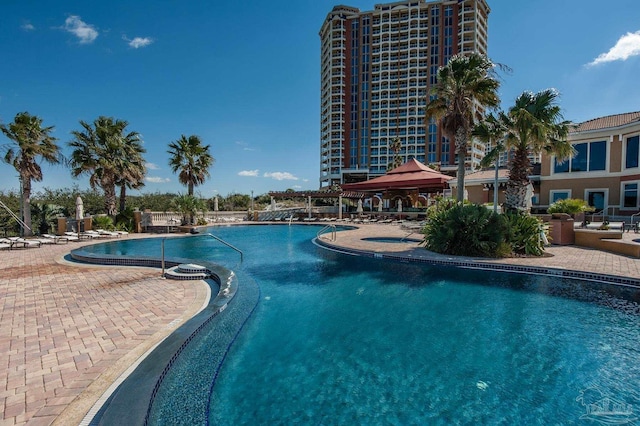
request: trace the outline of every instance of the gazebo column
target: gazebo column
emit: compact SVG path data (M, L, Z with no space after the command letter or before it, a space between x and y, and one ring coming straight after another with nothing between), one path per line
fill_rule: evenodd
M340 194L338 198L339 203L338 204L339 209L338 210L338 219L341 220L342 220L342 214L343 202L343 198L341 194Z

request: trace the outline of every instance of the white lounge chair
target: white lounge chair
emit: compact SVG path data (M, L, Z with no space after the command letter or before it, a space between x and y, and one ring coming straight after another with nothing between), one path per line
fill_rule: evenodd
M5 239L10 240L10 244L12 244L12 248L15 247L20 247L20 246L24 248L34 247L38 247L38 249L41 245L41 242L34 240L29 239L25 239L21 237L9 237Z
M42 234L42 237L56 244L62 242L67 243L70 241L71 237L67 236L61 236L49 234ZM77 241L77 237L75 237L76 239Z
M120 237L120 234L116 232L109 231L102 229L97 229L96 232L98 232L99 235L109 237ZM91 231L86 231L89 232Z

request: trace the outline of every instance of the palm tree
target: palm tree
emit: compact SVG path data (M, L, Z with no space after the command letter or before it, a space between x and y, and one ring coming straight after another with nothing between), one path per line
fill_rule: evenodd
M463 201L464 193L465 160L468 148L468 141L471 130L481 109L494 107L498 106L500 101L497 93L500 83L495 74L495 66L486 56L476 53L466 55L459 54L451 57L447 65L439 69L437 75L437 83L431 90L432 99L427 104L425 113L427 122L432 118L438 120L442 131L444 135L455 140L455 148L458 162L457 183L457 201Z
M14 167L18 172L21 185L23 223L27 226L24 230L26 235L31 235L31 209L30 204L32 185L32 181L42 181L43 177L42 170L37 160L41 159L51 164L57 164L65 161L56 142L57 138L50 135L54 128L53 126L42 127L43 120L26 112L21 112L16 115L12 124L7 125L0 125L0 129L5 136L15 142L15 146L11 145L2 146L5 151L3 160Z
M89 174L89 182L92 188L100 187L104 191L105 197L105 209L108 215L112 217L116 216L116 185L121 185L125 182L134 183L133 173L129 174L130 170L137 170L140 174L145 170L135 165L141 163L143 168L142 153L146 152L142 147L139 134L135 131L124 133L129 122L102 116L94 120L93 125L83 121L79 121L84 131L72 131L74 138L68 145L74 149L71 156L72 172L74 178L84 174Z
M203 183L206 178L210 176L209 169L213 164L215 160L209 151L210 145L203 146L199 137L194 135L187 137L181 134L181 138L176 141L169 144L169 150L167 151L170 155L169 164L174 173L179 171L179 182L187 186L189 196L193 196L194 187ZM190 214L190 222L193 223L194 215Z
M198 211L204 212L206 209L206 202L203 200L192 195L179 194L172 201L173 206L182 214L182 225L192 224L194 223L193 218ZM187 222L187 218L189 218L190 222Z
M209 169L213 164L215 160L209 152L210 145L203 146L199 137L194 135L186 137L183 134L179 140L170 143L168 152L171 156L169 160L169 165L174 173L179 171L179 182L187 186L188 190L188 195L193 195L194 187L204 183L205 179L210 176Z
M125 210L126 204L126 192L127 188L132 189L140 189L145 185L144 180L146 173L146 166L143 158L142 153L146 152L139 142L128 144L127 148L130 155L126 164L125 164L120 177L116 183L116 185L120 187L119 210L121 212Z
M515 100L515 105L511 107L505 116L508 129L506 140L506 148L514 151L510 164L509 179L505 196L507 208L523 210L527 207L526 190L529 183L529 177L531 170L529 155L537 155L543 151L551 155L555 155L559 161L565 161L575 155L574 147L567 140L570 122L563 120L560 108L557 104L558 92L553 89L547 89L536 93L525 91Z
M389 149L393 154L393 161L387 164L387 171L394 169L402 165L402 156L400 155L402 147L401 140L397 136L389 145Z
M497 117L491 114L485 117L483 121L477 123L472 131L471 135L488 144L492 147L491 151L487 153L480 163L482 167L487 167L494 163L495 167L493 203L493 211L497 213L498 201L498 186L499 164L499 157L501 153L505 151L505 145L503 140L507 132L507 127L505 123L505 118L503 113L499 113Z

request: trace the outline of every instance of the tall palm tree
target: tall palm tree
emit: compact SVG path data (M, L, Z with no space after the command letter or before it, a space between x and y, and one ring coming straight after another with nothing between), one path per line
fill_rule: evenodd
M446 65L438 70L436 84L431 90L432 99L428 102L425 112L427 123L433 118L437 120L444 135L454 139L458 163L457 180L457 200L461 202L464 198L465 159L468 149L468 138L481 109L494 107L498 106L500 101L497 91L500 85L495 72L495 65L486 56L476 53L466 55L459 54L452 57Z
M30 206L32 181L42 181L43 177L42 170L37 160L41 159L51 164L57 164L65 161L56 142L57 138L50 135L54 128L53 126L42 127L43 120L26 112L21 112L16 115L13 122L8 125L0 125L0 129L4 135L16 144L3 146L5 153L3 158L4 162L13 166L18 172L21 185L21 189L23 217L22 219L28 228L24 229L25 235L31 235L31 210Z
M182 135L180 139L169 144L169 150L167 151L170 155L169 164L173 172L179 172L179 182L188 187L188 195L193 195L194 187L204 183L207 177L210 177L209 169L213 164L215 160L209 151L210 145L203 146L199 137L194 135L187 137Z
M497 115L490 114L477 124L472 131L471 135L488 144L492 147L491 151L485 155L481 162L481 167L488 167L493 163L495 167L493 202L493 210L497 213L498 201L498 187L499 165L499 157L501 153L505 151L504 139L507 132L507 127L505 122L506 118L502 112Z
M68 145L74 149L71 155L72 175L76 177L85 174L89 175L89 182L92 188L100 187L104 191L105 197L105 210L108 215L114 217L116 213L116 185L128 180L127 172L137 167L131 165L137 162L142 162L142 153L146 152L142 145L139 134L134 131L125 133L128 122L110 117L100 116L91 124L80 120L83 131L72 131L74 138Z
M116 185L120 187L119 208L120 212L124 211L126 206L126 189L140 189L145 185L144 180L146 173L146 166L142 155L145 151L140 143L132 143L127 146L130 155L121 173L120 177L116 183Z
M515 99L515 104L508 111L506 118L508 132L505 140L507 149L513 149L513 157L510 163L509 182L507 183L506 198L507 208L523 210L527 207L526 190L529 183L529 176L531 172L530 154L537 155L544 151L548 154L553 155L560 161L565 161L576 154L572 144L567 139L570 122L563 120L560 108L557 104L558 92L553 89L547 89L536 93L525 91Z
M187 195L193 197L194 187L203 183L206 178L210 176L209 169L213 164L215 160L209 151L210 145L203 146L199 137L194 135L187 137L181 134L181 138L176 141L169 144L169 150L167 151L170 155L169 164L174 173L179 171L179 180L182 184L187 185L188 191ZM189 215L190 224L194 224L194 213Z

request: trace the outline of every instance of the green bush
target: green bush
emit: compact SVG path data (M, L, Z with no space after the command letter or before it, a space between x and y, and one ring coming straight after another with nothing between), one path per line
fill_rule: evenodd
M97 216L93 217L92 222L92 228L97 229L111 230L114 228L114 224L112 218L108 216L104 216L100 215L101 216Z
M130 207L126 207L123 211L119 212L116 216L115 229L129 232L133 230L135 221L134 220L134 210Z
M425 234L423 243L427 249L438 253L462 256L476 256L491 257L504 256L505 252L510 250L504 244L508 229L506 222L502 215L496 214L482 206L471 204L465 205L458 203L450 206L441 205L435 208L423 230Z
M544 245L540 234L544 231L542 222L537 218L521 212L510 212L503 215L506 221L508 227L508 231L506 238L510 246L513 253L523 255L528 255L541 256L544 252Z
M588 205L584 200L580 199L570 199L562 199L557 201L550 205L547 211L549 214L558 213L564 213L572 215L583 212L592 211L595 209Z

